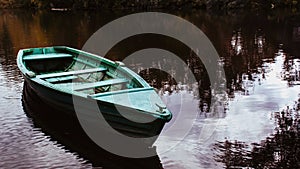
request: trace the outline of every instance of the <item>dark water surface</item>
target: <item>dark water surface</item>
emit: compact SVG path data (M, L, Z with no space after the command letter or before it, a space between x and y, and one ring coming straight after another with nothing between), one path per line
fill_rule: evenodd
M181 69L182 65L173 60L164 59L158 60L153 59L152 63L153 67L168 67L170 74L154 69L144 68L145 64L140 60L125 60L126 64L145 78L151 85L155 87L169 108L174 114L174 118L165 128L164 132L171 127L179 114L184 114L186 118L194 118L191 130L182 139L176 131L158 140L156 144L158 156L147 159L130 159L118 157L101 150L85 137L84 133L77 132L81 128L71 121L69 125L65 125L64 117L56 119L57 112L52 114L51 110L33 97L29 92L25 92L26 86L16 64L16 53L21 48L60 45L81 48L93 33L107 23L122 16L134 12L96 12L78 11L74 12L60 11L35 12L6 10L0 12L0 160L0 168L90 168L94 167L115 168L143 168L147 166L151 168L214 168L235 167L274 168L278 167L289 168L299 168L299 135L300 127L299 122L298 105L300 77L300 16L282 11L265 14L261 14L242 12L238 14L222 15L213 15L202 11L186 12L170 12L191 22L201 29L208 37L217 50L220 56L219 62L224 68L226 75L222 85L227 86L226 93L216 93L210 89L211 85L204 66L198 58L183 44L173 39L159 35L151 35L135 36L122 41L109 52L106 57L115 60L122 60L137 50L148 48L161 48L171 51L180 57L188 67ZM193 83L187 74L187 69L191 70L198 83ZM175 81L172 76L181 74ZM212 94L218 99L211 101ZM214 109L213 114L208 109ZM166 152L167 147L173 147ZM195 117L188 116L196 113Z

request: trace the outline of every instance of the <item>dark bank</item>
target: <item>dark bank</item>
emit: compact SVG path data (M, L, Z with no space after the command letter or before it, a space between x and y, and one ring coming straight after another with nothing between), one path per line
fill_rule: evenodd
M180 9L206 9L212 11L223 11L241 9L266 10L270 10L278 8L287 8L291 10L299 10L300 5L298 0L268 0L264 1L260 0L112 0L108 1L102 0L65 0L63 1L57 0L2 0L0 2L0 8L23 8L46 9L110 9L173 9L177 10Z

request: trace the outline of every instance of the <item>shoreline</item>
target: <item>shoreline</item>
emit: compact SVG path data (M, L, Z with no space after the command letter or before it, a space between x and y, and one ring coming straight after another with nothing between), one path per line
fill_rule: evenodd
M271 0L267 1L247 0L242 1L242 0L182 0L165 0L167 1L159 0L150 1L144 0L131 0L127 1L123 0L114 0L110 1L94 0L81 1L77 0L67 0L63 1L55 0L50 1L30 0L14 0L10 1L6 0L0 0L0 9L30 9L37 10L44 9L49 10L53 9L64 10L118 10L200 10L204 10L215 13L220 13L245 10L256 11L271 11L279 9L282 10L289 10L293 12L300 12L300 0L292 0L286 1L282 0L276 1Z

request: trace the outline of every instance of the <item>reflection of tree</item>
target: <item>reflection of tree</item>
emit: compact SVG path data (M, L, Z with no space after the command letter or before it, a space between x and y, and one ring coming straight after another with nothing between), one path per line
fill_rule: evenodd
M9 16L9 13L1 11L0 20L0 70L2 75L2 71L5 77L9 77L7 79L15 81L20 81L20 77L21 75L18 71L14 71L17 69L15 55L15 48L13 40L16 33L20 31L18 29L14 29L15 34L12 33L11 28L11 24L12 20L14 20L10 14Z
M289 86L298 85L300 84L300 68L299 59L294 57L290 55L284 55L286 56L285 58L283 70L282 75L283 79L287 81Z
M0 44L0 48L3 49L3 53L0 54L3 55L6 57L9 57L7 56L11 55L13 47L13 44L12 44L8 29L6 24L3 24L2 27L2 31L4 32L0 32L0 35L2 35L0 38L2 43ZM6 60L8 61L9 59L7 58Z
M20 76L19 72L13 70L16 68L11 65L16 65L16 63L15 59L11 59L13 58L13 43L12 43L8 28L5 22L5 20L3 24L2 22L2 30L0 27L0 60L1 68L4 70L5 74L3 74L9 76L7 77L11 77L10 79L14 80L18 80Z
M217 157L217 161L220 162L224 163L227 168L234 167L232 166L237 166L241 167L242 166L248 166L248 161L249 151L247 151L248 145L247 145L242 142L234 141L236 142L231 142L227 140L224 143L222 142L217 143L218 149L221 152L223 152L223 154L215 156Z
M233 31L232 36L229 41L227 46L226 53L222 58L224 65L224 69L226 73L227 84L229 97L234 97L234 91L242 91L242 93L247 95L253 91L254 81L258 81L258 84L260 84L265 72L263 65L265 62L269 62L274 60L275 47L266 39L266 36L263 30L259 28L254 28L250 27L250 29L245 29L240 28Z
M175 89L170 88L172 87L170 86L177 85L177 83L173 77L169 74L163 71L162 70L149 68L149 69L142 70L139 74L148 82L151 86L156 88L159 89L164 87L164 85L168 84L168 88L166 88L171 94Z
M205 112L208 111L211 105L211 96L210 83L208 75L204 66L199 59L193 52L187 54L182 56L186 65L180 65L174 60L168 60L163 57L158 62L157 60L152 62L152 65L156 65L153 67L159 67L160 69L149 68L143 69L143 62L139 63L132 64L134 70L138 73L152 86L159 90L163 93L169 93L167 94L177 93L181 91L185 91L192 92L196 98L200 100L200 104L199 104L201 112ZM193 73L192 77L190 76L189 71Z
M300 120L298 110L299 112L300 103L296 103L293 109L287 108L281 112L274 112L274 118L277 123L276 133L260 143L261 144L253 143L251 146L239 141L231 141L227 140L223 142L219 142L215 145L215 149L217 152L216 161L221 162L225 164L226 168L242 167L263 168L300 168ZM249 147L253 147L250 151Z

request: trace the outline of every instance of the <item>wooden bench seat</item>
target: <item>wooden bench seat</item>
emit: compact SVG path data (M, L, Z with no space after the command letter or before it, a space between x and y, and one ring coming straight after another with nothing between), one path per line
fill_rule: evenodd
M124 84L130 82L126 79L121 79L121 78L119 79L113 79L107 80L91 83L86 83L81 85L75 86L73 86L73 90L78 91L90 89L100 87L113 85Z
M112 95L121 94L128 93L139 92L143 91L154 90L154 88L152 87L147 87L143 88L137 88L127 89L115 91L108 92L102 93L92 94L88 95L88 97L93 98L95 98L103 96Z
M52 83L63 82L77 79L79 77L75 76L71 75L72 76L68 76L58 77L50 78L46 79L46 81Z
M106 68L101 67L99 68L88 69L80 70L65 72L54 73L46 74L38 75L35 77L42 79L51 78L58 77L67 76L74 75L78 75L92 73L103 72L107 70Z
M69 58L74 57L70 54L64 53L50 53L48 54L35 54L24 56L23 59L24 61L31 60L35 60L48 59L63 58Z

